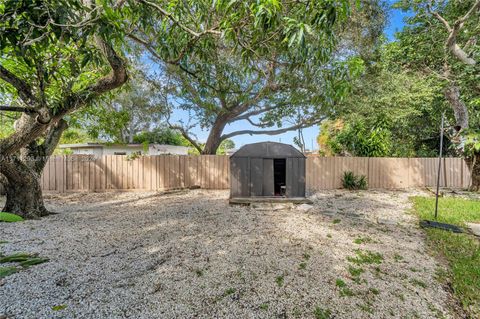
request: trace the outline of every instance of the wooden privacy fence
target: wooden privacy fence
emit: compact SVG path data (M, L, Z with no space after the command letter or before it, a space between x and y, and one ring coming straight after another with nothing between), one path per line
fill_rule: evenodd
M107 191L156 190L197 186L207 189L229 189L229 156L204 155L200 156L172 156L168 155L139 157L135 159L114 155L95 158L87 155L75 155L73 156L59 156L51 157L46 166L41 180L43 190L59 192L86 191ZM349 170L367 176L370 188L383 188L390 189L401 188L435 186L438 163L437 158L368 158L346 157L328 157L308 156L306 163L306 187L308 191L340 188L343 172ZM443 160L441 175L441 187L463 188L468 187L470 182L470 175L464 160L459 158L447 158Z
M417 187L432 187L436 185L438 165L438 158L378 158L356 157L324 157L312 156L307 158L306 169L306 181L307 189L312 190L341 188L341 178L344 171L352 171L358 175L366 175L369 188L394 189ZM440 187L463 188L467 188L470 184L470 174L467 166L465 162L462 158L443 158L440 178Z
M208 155L204 156L144 156L129 160L127 156L110 155L99 157L84 155L74 155L72 156L59 156L51 157L46 166L42 175L42 188L49 191L66 192L73 191L148 190L154 190L178 188L197 186L208 189L229 189L229 161L227 156Z

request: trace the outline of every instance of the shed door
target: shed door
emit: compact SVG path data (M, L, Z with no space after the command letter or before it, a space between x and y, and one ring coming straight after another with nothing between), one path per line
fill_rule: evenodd
M273 159L263 159L263 196L274 196L274 170Z
M262 196L263 194L262 190L263 182L263 159L261 158L252 158L250 162L250 196Z

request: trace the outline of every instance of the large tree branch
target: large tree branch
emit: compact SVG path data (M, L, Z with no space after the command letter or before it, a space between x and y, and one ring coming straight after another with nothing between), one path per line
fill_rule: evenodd
M68 128L68 123L62 119L57 123L51 126L50 126L45 135L45 139L42 144L38 144L36 141L32 141L27 147L21 149L21 153L22 157L27 158L26 164L37 173L41 174L49 158L53 153L64 131Z
M31 114L34 113L38 113L38 111L32 108L24 107L10 106L0 105L0 111L17 112L27 113Z
M125 83L128 79L127 69L125 63L122 58L118 55L111 45L107 43L97 35L96 40L97 45L107 60L111 68L111 72L106 76L98 80L96 83L91 86L87 87L87 90L97 95L101 94L119 87Z
M183 137L189 141L201 154L202 150L202 149L200 145L192 138L190 136L187 131L182 126L173 124L169 124L169 128L172 129L177 130L181 133Z
M232 119L229 123L238 121L242 120L246 120L253 116L256 116L267 112L275 109L282 106L286 105L288 103L279 103L272 106L267 107L251 111L251 112L244 113Z
M50 111L46 108L38 109L39 113L43 116L37 116L34 122L29 114L24 114L20 120L20 127L10 136L0 141L0 153L4 155L10 155L15 153L32 142L44 134L52 122L57 123L67 114L84 105L90 101L94 97L120 86L128 80L126 67L122 59L116 53L112 47L99 38L97 38L97 44L104 54L112 69L109 74L79 93L74 93L65 98L62 105L53 117L48 117L48 121L42 120Z
M31 87L23 80L18 77L5 68L0 64L0 78L12 85L16 90L18 94L24 103L33 107L37 107L38 102L33 95Z
M480 0L477 0L473 5L467 13L462 17L456 20L452 27L445 18L444 18L437 12L433 10L429 4L426 9L438 20L443 24L447 31L448 31L449 35L446 41L446 47L450 50L452 54L462 62L468 65L475 65L476 61L467 54L457 43L457 37L464 24L472 14L476 11L480 10Z
M47 133L44 142L43 141L44 152L46 156L51 156L57 146L64 131L68 128L68 124L65 120L61 119L57 124L51 127L50 128Z
M221 138L222 141L239 135L276 135L281 134L286 132L309 127L320 123L324 118L322 117L315 121L303 122L289 127L272 130L243 130L237 131L222 135Z

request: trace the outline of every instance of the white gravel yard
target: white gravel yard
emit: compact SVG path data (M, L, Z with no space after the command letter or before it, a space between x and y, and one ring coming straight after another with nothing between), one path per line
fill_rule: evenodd
M318 193L310 198L315 202L311 210L258 210L246 207L229 207L227 191L195 190L169 194L151 193L115 193L47 195L48 208L59 213L39 220L0 225L0 239L9 242L0 246L4 254L22 251L36 253L51 260L7 277L0 283L0 313L10 318L423 318L446 318L455 317L450 311L451 297L434 278L440 265L428 254L423 235L414 217L408 214L410 192L371 191L359 192L331 191Z

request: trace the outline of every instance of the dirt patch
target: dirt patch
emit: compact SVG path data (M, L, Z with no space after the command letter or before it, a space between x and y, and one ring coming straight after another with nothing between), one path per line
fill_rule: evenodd
M7 277L0 291L0 312L16 318L63 318L68 317L97 318L189 318L193 317L252 318L314 318L329 314L337 318L418 318L453 317L445 307L450 296L434 278L439 266L427 252L423 235L414 217L406 212L411 207L407 197L413 193L372 191L358 192L330 191L312 195L313 208L307 211L294 210L260 211L246 207L229 207L228 192L196 190L169 194L147 193L114 193L51 195L47 197L47 207L59 213L40 220L1 225L0 239L9 241L1 247L4 252L25 251L48 257L51 261Z

